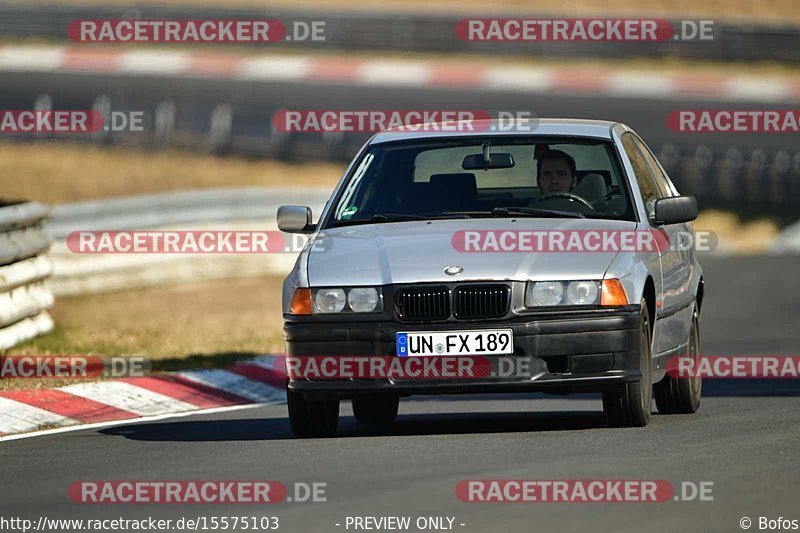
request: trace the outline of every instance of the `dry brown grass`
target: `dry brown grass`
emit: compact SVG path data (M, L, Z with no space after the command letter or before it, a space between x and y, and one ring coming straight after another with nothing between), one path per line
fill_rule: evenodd
M762 219L744 222L735 213L717 210L708 210L700 213L693 225L695 231L706 230L714 232L722 243L732 252L738 254L752 254L766 251L769 245L777 235L780 227L771 219Z
M343 171L342 165L326 163L293 164L267 160L250 160L239 156L224 157L179 151L148 152L126 147L97 147L89 145L65 143L7 143L0 143L0 198L20 198L54 204L103 197L197 188L240 186L334 186Z
M7 355L142 355L153 361L154 370L226 365L235 360L252 355L283 352L280 277L265 277L261 278L219 280L174 287L164 287L87 296L58 298L51 313L57 325L55 331L9 350ZM66 379L0 379L0 390L60 386L72 382Z
M569 3L558 0L538 0L534 3L527 0L307 0L226 0L224 7L251 7L260 8L281 7L289 9L340 11L378 11L436 13L452 13L543 14L580 16L601 15L615 16L628 15L656 15L678 17L716 17L728 19L757 20L780 22L800 22L800 4L795 0L605 0L573 0ZM143 5L202 5L219 7L224 5L218 0L140 0L133 2L126 0L57 0L60 4L107 4L116 2L127 6L133 3ZM52 3L52 0L34 0L43 3Z
M281 279L277 277L206 281L201 283L74 297L62 297L58 299L51 313L59 329L53 334L32 341L13 351L33 353L67 353L109 355L140 354L154 360L187 356L193 354L213 354L234 352L255 353L282 350Z

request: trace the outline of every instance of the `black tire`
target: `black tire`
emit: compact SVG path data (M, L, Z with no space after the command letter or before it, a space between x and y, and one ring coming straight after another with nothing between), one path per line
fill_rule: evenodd
M690 377L682 377L666 375L654 388L655 400L659 412L663 414L690 414L696 412L700 406L702 395L702 377L698 376ZM701 354L699 319L696 308L692 318L692 324L689 336L686 356L695 359L694 369L698 367Z
M307 399L300 393L287 391L287 401L291 430L296 436L305 438L322 437L329 437L335 434L338 426L339 414L339 399Z
M392 395L365 395L354 397L352 401L353 411L356 419L362 423L390 423L397 417L399 404L399 397Z
M641 321L640 332L639 363L642 375L641 379L634 382L626 383L622 389L603 393L603 405L606 416L610 425L616 427L639 427L647 425L651 419L652 399L652 344L647 303L643 300L640 306Z

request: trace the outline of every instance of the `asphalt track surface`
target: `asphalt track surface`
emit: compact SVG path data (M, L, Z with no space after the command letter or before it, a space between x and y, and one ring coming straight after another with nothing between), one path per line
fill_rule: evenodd
M173 99L178 107L179 128L207 130L210 110L220 103L229 103L236 118L234 134L258 136L269 130L272 113L279 109L369 109L482 110L492 113L499 111L528 111L535 117L590 118L624 122L638 132L653 148L668 142L691 147L702 145L717 151L734 146L745 152L758 148L772 152L787 150L793 153L797 148L795 135L767 135L755 133L674 133L667 127L667 117L671 111L685 109L793 109L792 105L768 104L755 105L746 101L729 101L716 103L712 100L664 100L602 95L572 95L567 93L527 94L465 88L397 87L373 87L346 85L279 82L236 81L200 79L61 73L4 73L0 90L0 101L6 109L30 108L38 94L50 94L56 109L87 109L98 95L109 95L115 109L142 110L152 113L159 101Z
M758 531L758 517L800 519L799 494L800 380L706 381L702 406L696 415L655 416L647 428L615 429L606 427L598 396L560 397L534 394L518 396L419 397L402 401L398 419L393 426L367 428L356 423L348 402L343 403L338 439L294 440L282 405L43 436L0 444L0 515L32 518L172 518L206 516L279 516L281 531L314 532L345 531L346 516L451 516L457 531L665 531L740 532L739 519L749 517ZM799 339L800 288L790 279L796 275L800 260L788 257L704 258L706 300L701 323L705 354L797 354ZM177 479L278 480L291 487L296 482L326 482L326 503L286 502L272 506L126 505L78 505L67 499L67 487L77 480L173 480ZM465 503L457 500L455 486L463 479L665 479L678 489L682 482L713 482L713 501L674 501L655 503Z

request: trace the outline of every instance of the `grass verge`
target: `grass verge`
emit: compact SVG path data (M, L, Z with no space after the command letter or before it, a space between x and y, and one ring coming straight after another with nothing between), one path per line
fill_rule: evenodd
M294 164L270 160L256 160L238 156L217 156L177 150L149 151L126 147L100 147L84 144L50 142L46 143L0 142L0 198L23 198L52 204L123 195L150 193L172 190L240 186L334 186L344 170L342 165L327 163Z
M9 350L7 355L140 355L150 358L154 371L169 371L190 368L208 368L224 366L240 359L261 354L283 352L281 301L282 278L272 277L220 280L170 287L161 287L85 296L58 298L51 312L57 326L54 331ZM0 379L0 389L22 389L59 386L75 381L64 379Z

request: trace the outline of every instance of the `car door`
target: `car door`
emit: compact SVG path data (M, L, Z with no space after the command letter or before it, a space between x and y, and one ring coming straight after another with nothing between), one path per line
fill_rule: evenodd
M665 293L661 312L665 326L661 334L670 338L670 347L681 345L687 341L691 326L694 295L691 289L695 262L693 240L693 228L690 222L661 227L670 233L669 269L662 260L665 278L670 275L669 283L675 286L674 292ZM680 196L673 184L653 154L640 138L634 137L651 171L662 197Z
M622 145L632 166L648 219L642 222L640 229L662 233L671 246L659 250L657 254L660 260L661 286L656 281L656 301L653 351L658 355L678 346L687 339L681 336L680 317L675 317L675 308L679 300L679 292L684 281L684 268L681 253L672 243L677 243L683 226L681 224L657 227L652 225L655 203L658 199L671 196L672 192L663 188L663 184L658 183L652 163L648 158L649 151L639 138L630 131L622 135Z

